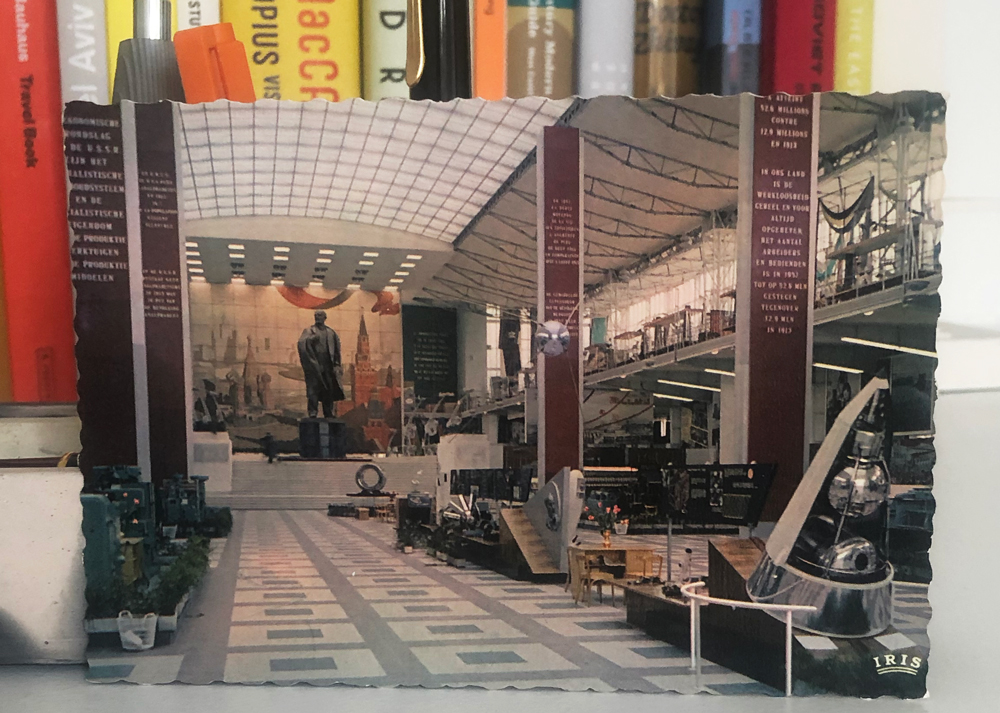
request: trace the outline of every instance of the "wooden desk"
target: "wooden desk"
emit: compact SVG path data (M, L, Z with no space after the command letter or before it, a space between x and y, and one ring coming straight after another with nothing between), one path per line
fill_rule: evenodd
M600 544L591 545L583 544L569 546L569 557L570 561L568 587L577 601L582 595L582 580L578 575L578 568L573 565L576 558L582 558L589 555L601 556L609 571L614 571L620 568L620 576L615 571L615 580L625 580L629 578L643 576L643 566L655 552L655 548L651 546L624 545L607 548Z

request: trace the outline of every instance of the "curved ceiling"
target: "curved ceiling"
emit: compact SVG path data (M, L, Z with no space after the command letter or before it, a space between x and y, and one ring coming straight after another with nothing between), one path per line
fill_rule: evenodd
M534 148L542 128L556 122L572 101L528 98L502 101L464 100L447 103L385 100L375 103L355 99L338 103L260 101L250 105L219 100L211 104L179 105L184 216L187 220L257 215L323 218L372 224L451 243Z

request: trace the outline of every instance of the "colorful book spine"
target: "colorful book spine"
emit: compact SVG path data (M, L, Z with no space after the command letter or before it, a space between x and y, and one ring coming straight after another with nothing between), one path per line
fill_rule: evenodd
M498 100L507 96L507 0L475 0L473 23L473 90L475 96L489 100Z
M870 93L871 89L874 11L874 0L838 0L836 8L836 31L834 73L834 90L861 95Z
M107 44L105 38L105 0L57 0L57 8L62 103L79 100L102 104L109 101Z
M109 95L114 86L114 79L117 63L119 46L121 42L134 36L134 0L105 0L105 17L107 44L107 64ZM172 32L178 30L178 13L177 0L171 0L171 23Z
M594 97L602 95L630 95L633 90L633 76L636 6L635 0L579 0L579 15L577 53L577 95L584 97Z
M542 96L550 98L565 98L572 95L574 88L574 49L577 0L508 0L508 95L513 98L529 96Z
M221 17L219 0L172 0L176 6L176 23L173 28L174 32L191 28L217 24L221 21Z
M701 91L707 94L730 95L745 92L757 93L759 87L759 76L761 57L763 53L761 31L761 0L705 0L703 10L703 46L700 76Z
M307 0L222 0L222 21L233 24L236 38L245 45L256 97L306 101L317 98L333 101L361 96L360 4L358 0L338 0L333 3Z
M702 26L702 0L640 0L636 3L634 57L634 97L668 96L677 97L698 92L698 73Z
M363 97L368 100L376 100L389 97L409 97L409 89L405 81L406 49L406 20L407 0L362 0L362 42L364 79L363 84Z
M21 402L73 402L76 397L76 368L74 358L73 312L68 229L63 207L66 203L66 176L63 162L62 101L59 73L58 26L55 3L42 0L23 0L0 3L0 157L0 263L3 267L13 400ZM104 211L101 205L92 202L70 207L81 221L101 221Z
M783 93L796 94L829 91L833 90L834 72L834 50L836 35L836 0L764 0L762 14L762 40L760 78L760 93L765 94Z

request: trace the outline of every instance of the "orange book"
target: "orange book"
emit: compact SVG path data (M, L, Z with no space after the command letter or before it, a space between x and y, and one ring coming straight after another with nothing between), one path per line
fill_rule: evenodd
M507 96L507 5L506 0L475 0L473 26L473 91L475 96L490 100L502 99Z

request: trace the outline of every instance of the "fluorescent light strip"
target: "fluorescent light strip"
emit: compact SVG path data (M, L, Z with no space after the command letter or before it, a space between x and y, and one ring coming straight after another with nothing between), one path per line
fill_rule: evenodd
M403 262L405 263L401 263L400 267L408 269L417 267L416 266L416 264L411 262Z
M347 285L347 289L352 290L360 290L362 286L356 283L352 283Z
M206 278L204 276L196 275L195 275L190 278L191 281L204 282L206 282Z
M240 260L245 259L245 254L243 253L230 253L229 255L230 259L236 259Z
M873 341L849 337L842 337L841 341L847 343L883 349L932 358L937 358L937 352L931 351Z
M186 241L185 243L185 247L188 248L198 248L199 246L200 245L196 242L192 241Z
M411 274L407 271L397 271L393 274L398 277L405 277L410 275Z
M188 272L192 274L201 274L205 271L202 268L194 267L188 269Z
M186 256L192 256L196 257L200 256L200 253L197 249L193 250L188 249L190 250L186 250Z
M680 382L660 379L657 379L658 383L668 385L714 392L721 392L720 388L684 382Z
M404 280L400 278L394 278L389 280L390 283L395 284L401 284L405 281Z
M271 285L279 285L283 283L283 281L279 279L271 279L270 282Z
M227 246L229 250L244 250L245 248L243 244L238 244L234 243L232 244L228 244L228 246Z
M285 246L276 246L273 248L274 252L282 253L286 253L290 252L290 248Z
M199 259L190 259L190 258L186 261L188 265L195 266L200 266L204 263Z
M620 386L619 391L624 392L633 392L633 389L629 388L621 387Z
M322 286L324 282L320 281L312 280L309 284L313 286Z
M407 260L420 260L422 259L422 255L412 254L408 254L406 257Z
M285 255L275 255L274 258L275 261L287 261L289 260L289 256Z
M335 254L335 250L331 249L320 249L319 252L320 255L333 255Z
M706 368L704 372L719 375L731 377L735 377L735 373L728 371L709 368Z
M375 262L368 260L360 260L358 264L362 266L373 266Z
M654 393L654 396L657 398L673 400L684 402L693 402L693 399L685 397L663 394L658 393Z
M859 374L863 373L863 370L854 368L816 362L812 365L817 368L839 372L842 372L852 374Z
M321 258L317 258L316 262L319 263L324 264L328 264L332 262L332 258L327 258L319 257Z
M379 253L377 252L365 252L364 251L363 256L367 258L375 258L379 257Z

